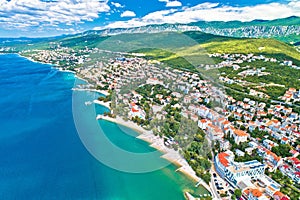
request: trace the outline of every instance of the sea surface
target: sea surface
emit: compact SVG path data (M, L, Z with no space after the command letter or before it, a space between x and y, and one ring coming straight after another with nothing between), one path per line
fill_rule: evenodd
M72 90L75 81L79 82L72 73L61 72L49 65L33 62L14 54L2 54L0 58L0 199L74 199L135 200L184 199L183 191L190 191L196 194L202 194L206 192L202 187L195 189L195 183L176 171L176 166L170 165L162 169L147 173L127 173L113 169L101 163L90 154L83 144L77 132L73 118L74 109L92 106L97 112L93 113L93 109L89 109L85 112L81 112L80 117L86 127L90 127L89 122L94 121L96 115L108 110L100 105L84 105L84 101L96 99L100 94L84 91L75 91L77 99L82 97L82 101L73 102L74 91ZM154 151L147 143L135 138L138 134L132 130L130 134L124 132L122 128L113 123L100 120L99 125L110 140L121 148L135 152L149 152ZM119 156L112 153L111 160ZM154 158L156 162L161 158ZM95 137L100 133L95 132Z

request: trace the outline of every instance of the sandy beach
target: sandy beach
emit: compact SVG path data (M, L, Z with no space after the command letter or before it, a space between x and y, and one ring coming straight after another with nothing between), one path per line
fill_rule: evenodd
M65 70L59 67L54 67L57 69L62 72L66 72L76 74L76 72L69 70ZM76 78L77 78L77 77L76 76Z
M153 131L148 131L143 128L135 123L131 121L126 121L120 117L118 116L115 118L107 117L109 116L98 115L96 119L105 120L125 126L132 129L136 131L141 134L140 135L136 137L149 143L151 147L152 147L163 153L161 157L169 161L179 167L176 171L179 171L184 174L190 178L198 184L200 183L202 185L211 193L211 190L209 186L202 179L198 177L194 171L187 162L179 153L179 152L174 150L174 149L166 147L164 144L164 140L158 136L156 136L151 132Z
M149 143L151 147L155 148L163 154L161 157L165 159L178 166L178 169L176 170L184 174L191 179L197 183L203 185L211 194L211 189L202 179L198 177L194 171L189 165L185 159L178 152L171 148L166 147L164 144L164 140L158 136L155 136L152 131L148 131L143 128L135 123L131 121L126 121L122 118L118 116L115 118L107 117L109 116L98 115L96 119L99 120L106 120L127 127L136 131L140 134L137 138L145 141ZM103 90L91 89L78 88L74 88L71 90L97 92L102 94L106 96L109 95L108 91ZM68 72L75 73L75 77L84 81L88 84L88 81L78 76L75 72L66 70L62 70L61 68L57 67L52 64L51 65L55 68L63 72ZM97 100L94 100L93 103L98 104L110 109L110 102L105 102ZM30 60L33 62L36 62L44 64L50 64L48 63L43 63L24 56L17 54L20 56ZM193 199L192 195L188 194L188 199Z
M106 96L109 95L108 91L103 90L91 89L86 88L88 89L82 88L74 88L71 90L82 91L86 91L97 92L102 94ZM83 78L82 80L84 80Z
M93 103L101 105L109 109L110 109L110 102L105 102L97 100L94 100Z

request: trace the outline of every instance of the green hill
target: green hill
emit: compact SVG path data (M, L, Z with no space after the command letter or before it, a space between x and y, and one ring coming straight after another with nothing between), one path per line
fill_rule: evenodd
M55 38L45 40L44 42L40 40L37 42L29 46L22 44L18 46L19 50L30 49L48 49L55 48L55 45L59 45L65 47L69 47L75 49L83 49L86 47L92 48L96 47L107 50L123 52L137 52L146 54L146 57L150 59L155 59L177 68L183 68L192 69L200 64L213 64L220 61L220 60L210 58L207 53L241 53L246 54L250 53L267 55L281 60L290 59L300 66L300 54L293 46L274 39L270 39L264 38L260 39L238 38L218 36L197 31L181 32L145 33L123 34L112 36L103 36L96 34L80 34L72 36L66 36L62 38L55 39Z
M286 59L291 59L299 62L300 60L300 53L292 46L274 39L242 39L238 40L232 40L221 42L210 42L203 44L199 45L207 51L211 53L242 53L246 54L250 53L268 55L272 56L279 59L283 59L283 57L286 57Z
M196 66L200 64L212 64L217 62L217 60L213 60L206 55L209 53L240 53L247 54L251 53L255 54L260 55L260 54L276 58L280 60L290 59L294 61L296 64L300 65L300 53L291 45L278 41L274 39L253 39L239 38L241 39L219 36L215 36L211 34L207 34L199 32L186 32L185 35L187 35L197 42L198 44L181 48L173 49L169 51L156 49L142 49L137 52L145 53L147 57L152 59L156 59L163 62L174 65L178 67L183 66L189 66L191 65Z
M85 47L93 48L98 46L100 43L109 38L109 36L102 36L93 34L90 34L86 35L78 35L70 37L69 37L56 41L57 44L58 42L61 46L66 47L70 47L76 49L81 49Z

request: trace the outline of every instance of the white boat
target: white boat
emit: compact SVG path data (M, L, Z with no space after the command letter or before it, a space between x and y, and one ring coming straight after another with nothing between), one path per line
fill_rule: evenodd
M92 104L92 102L90 101L86 101L88 102L85 102L86 107L87 106Z

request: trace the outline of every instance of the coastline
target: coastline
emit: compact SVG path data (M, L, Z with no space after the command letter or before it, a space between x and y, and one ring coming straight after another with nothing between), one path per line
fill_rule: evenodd
M130 173L113 169L104 165L87 151L78 136L76 127L72 119L72 91L70 91L74 81L72 74L63 74L55 70L51 70L47 65L36 64L15 55L5 55L0 61L7 73L3 74L3 84L9 80L21 85L25 83L26 87L17 87L10 85L3 92L3 102L10 102L13 109L9 117L13 121L3 128L3 133L9 137L3 138L3 142L9 141L7 147L7 152L11 152L11 157L4 157L8 164L2 166L3 172L7 172L9 176L3 176L1 188L8 188L7 193L3 194L3 199L22 199L28 191L28 187L40 185L48 186L35 191L32 197L38 199L53 199L53 191L58 199L64 199L71 196L86 199L94 198L99 199L107 199L120 198L141 200L162 199L184 200L182 189L187 190L194 185L180 173L175 173L176 168L172 165L166 170L158 170L153 173ZM95 110L101 112L108 109L90 103L99 95L91 92L81 92L77 91L79 107L75 107L80 119L85 120L84 125L88 128L93 124L97 127L96 116L94 112L95 106L100 108ZM34 96L32 103L34 116L41 119L50 117L52 123L46 120L33 121L43 129L32 129L24 140L20 140L20 135L16 134L11 137L10 130L14 130L16 124L20 125L16 131L23 134L22 130L28 131L28 125L33 122L31 117L14 117L22 112L27 114L28 106L19 107L18 101L14 103L14 99L21 99L25 96L31 96L33 91L43 95L47 91L51 91L48 96ZM123 147L138 153L152 151L145 142L122 134L114 124L103 121L108 132L105 134L109 135L112 130L115 141ZM29 73L40 71L39 80L47 76L49 72L55 74L55 78L46 79L40 87L36 87L36 73ZM94 139L97 151L108 152L108 159L112 159L119 155L105 149ZM20 155L25 155L23 160L30 166L25 168L20 164ZM84 127L82 134L96 133L94 128L86 132ZM150 157L151 161L158 161L160 156L157 152L155 157ZM54 184L57 180L66 187L60 188ZM199 187L196 194L203 194L207 192ZM45 153L49 153L49 148L54 156L45 157ZM1 104L3 111L7 108L7 104ZM40 99L45 103L45 107L41 107ZM20 180L20 174L24 174L26 178ZM7 116L3 114L3 120L7 122ZM125 129L136 136L138 133ZM96 135L88 138L102 138ZM36 174L36 166L41 173ZM10 185L18 185L17 191L14 187ZM122 141L118 140L121 133ZM42 168L37 165L42 162ZM60 97L53 102L56 96ZM75 181L80 179L80 184ZM138 145L132 148L134 144Z
M97 100L94 100L93 103L103 106L109 109L110 109L110 101L106 102L101 101Z
M184 158L179 154L179 152L165 146L163 138L154 135L152 131L148 131L143 128L130 120L126 121L119 116L113 118L106 116L101 115L101 119L127 127L139 133L137 137L139 139L147 142L152 147L164 154L160 157L167 160L172 164L176 165L178 167L176 171L183 173L186 177L197 183L197 187L200 184L212 195L211 189L202 179L198 177L194 171ZM80 79L84 81L88 84L90 83L83 78L79 77L76 72L68 70L63 70L54 64L36 61L31 58L25 57L16 52L16 54L33 62L50 65L54 68L61 72L73 73L76 79ZM106 96L110 94L107 91L94 89L72 88L72 90L97 92L102 94ZM107 108L110 109L110 102L103 102L96 99L92 103L98 104ZM98 115L97 118L98 121Z
M31 62L43 64L47 65L51 65L54 69L56 69L61 72L65 72L75 74L77 73L74 71L69 70L65 70L60 67L55 65L56 64L49 63L38 61L35 60L30 57L27 57L22 55L18 53L12 53L17 55L18 55L18 56L26 59L31 61ZM77 76L76 78L78 78Z
M108 92L104 90L90 89L86 88L88 89L82 88L72 88L72 90L81 91L87 91L100 93L106 96L110 94ZM97 100L94 100L94 104L95 103L102 105L101 101ZM82 80L86 81L83 79L82 79ZM108 107L105 105L104 105L104 106ZM110 108L109 106L108 108Z
M97 119L104 120L124 126L136 131L140 134L136 138L147 142L151 147L156 149L162 153L163 155L160 157L167 160L178 167L176 171L177 172L178 171L182 173L192 180L192 181L196 182L196 185L201 184L207 191L211 193L211 189L210 188L202 179L198 177L194 171L187 162L179 153L179 152L165 146L164 144L164 140L158 136L155 136L152 131L145 130L145 129L131 121L126 121L120 117L118 115L115 119L107 116L99 115L98 114Z
M35 60L30 57L28 57L24 56L19 53L12 53L17 55L18 55L18 56L26 59L31 61L31 62L43 64L50 65L56 68L58 67L55 67L55 65L51 63L49 63L38 61Z

